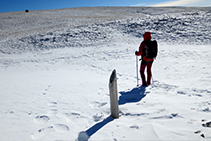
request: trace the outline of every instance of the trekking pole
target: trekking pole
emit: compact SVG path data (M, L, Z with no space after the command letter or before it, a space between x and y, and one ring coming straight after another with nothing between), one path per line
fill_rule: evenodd
M138 77L138 56L136 56L136 67L137 79L137 86L139 86Z

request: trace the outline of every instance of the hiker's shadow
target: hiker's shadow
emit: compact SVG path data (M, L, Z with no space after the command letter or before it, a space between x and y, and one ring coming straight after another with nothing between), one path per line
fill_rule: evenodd
M122 105L128 103L133 103L141 101L146 95L145 93L146 89L146 87L142 86L141 87L137 87L129 91L125 91L119 92L121 95L119 98L119 105Z

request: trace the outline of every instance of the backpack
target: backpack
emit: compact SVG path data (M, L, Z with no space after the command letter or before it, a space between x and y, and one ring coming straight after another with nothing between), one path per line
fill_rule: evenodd
M150 40L148 41L147 42L146 40L145 45L143 53L143 56L147 57L149 59L156 58L158 50L158 48L157 41L155 40L152 41Z

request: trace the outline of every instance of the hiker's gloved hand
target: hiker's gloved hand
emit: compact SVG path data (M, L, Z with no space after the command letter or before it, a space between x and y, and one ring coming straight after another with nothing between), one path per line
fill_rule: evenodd
M137 55L137 53L139 52L135 51L135 55Z

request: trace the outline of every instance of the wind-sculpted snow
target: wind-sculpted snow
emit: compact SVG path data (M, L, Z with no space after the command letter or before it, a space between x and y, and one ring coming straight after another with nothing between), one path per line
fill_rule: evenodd
M126 23L122 22L116 24L115 28L119 29L124 33L132 35L136 37L141 38L143 34L143 31L151 31L152 33L153 38L154 38L162 42L166 42L170 44L210 44L211 42L211 37L210 35L211 33L209 29L211 28L211 15L210 13L202 12L197 12L195 13L183 13L169 14L165 14L153 16L148 16L144 18L134 19L129 19L125 22Z
M123 42L132 42L142 38L143 33L146 31L151 31L153 38L160 42L164 42L168 44L188 44L207 45L211 43L211 31L209 30L211 27L211 11L207 8L202 9L196 8L171 8L121 8L114 10L111 8L107 8L107 12L104 8L85 8L86 13L77 9L69 9L45 12L35 12L29 15L25 13L18 13L2 14L0 15L1 21L2 38L0 42L0 52L7 54L20 53L32 51L47 50L58 48L71 47L79 47L96 46L114 43L118 41L121 38ZM125 17L119 13L124 10ZM18 36L11 36L18 34ZM97 15L96 12L100 12Z

